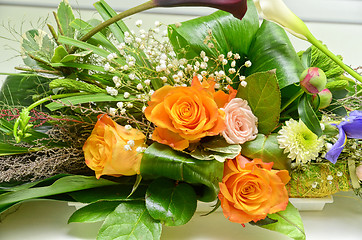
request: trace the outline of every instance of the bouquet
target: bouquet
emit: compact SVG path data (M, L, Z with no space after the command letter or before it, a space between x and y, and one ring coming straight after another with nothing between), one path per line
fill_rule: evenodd
M290 197L321 197L352 189L361 197L362 166L361 161L362 114L361 107L361 75L343 63L341 56L336 56L310 33L304 23L287 8L282 1L252 0L199 1L183 0L176 1L154 0L117 14L105 1L101 0L93 4L104 21L93 19L86 21L76 17L67 1L62 1L54 15L57 26L47 25L49 31L31 28L22 35L21 52L25 67L17 67L19 73L9 75L1 89L0 131L2 139L0 146L0 212L4 211L24 201L35 199L50 199L85 204L70 217L69 222L92 222L103 221L97 239L160 239L162 226L176 226L186 224L194 215L198 202L215 202L209 214L221 206L225 219L244 225L248 223L283 233L293 239L306 239L303 224L297 209L288 201ZM122 19L135 13L156 7L174 7L179 6L207 6L221 9L211 15L167 26L157 21L154 28L143 30L141 20L135 22L137 31L130 30ZM311 47L301 52L296 53L284 30L312 43ZM258 12L264 19L260 24Z

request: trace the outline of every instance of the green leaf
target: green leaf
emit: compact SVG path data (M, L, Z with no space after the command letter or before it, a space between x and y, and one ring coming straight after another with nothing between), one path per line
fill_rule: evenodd
M89 64L78 63L70 62L63 62L61 63L55 63L51 64L51 66L56 67L66 67L77 68L90 70L102 72L106 72L105 71L103 67ZM64 59L65 59L68 57L66 56ZM68 56L70 56L69 54Z
M10 144L4 143L0 143L0 156L12 155L25 153L29 152L29 148L16 146Z
M92 51L81 51L83 52L78 52L74 54L69 54L65 56L65 57L61 59L60 63L72 62L81 57L84 57L92 53Z
M298 111L300 118L310 130L314 133L319 137L322 135L322 131L319 120L316 114L313 109L312 105L311 104L311 99L312 95L307 95L309 94L304 93L299 100Z
M195 159L184 153L176 151L165 145L157 143L154 143L148 147L144 153L140 171L144 179L154 179L160 177L164 177L180 181L183 181L191 184L195 187L199 200L207 202L214 201L219 191L218 183L221 182L223 174L223 163L216 161L204 161Z
M72 38L73 38L75 33L74 29L70 26L70 24L74 19L75 18L71 7L68 2L63 0L59 5L58 7L57 16L59 20L60 26L65 36Z
M279 232L286 235L291 238L295 240L304 240L307 238L306 237L302 220L298 211L291 203L289 203L286 209L286 210L278 212L274 214L269 214L268 217L274 220L277 220L278 222L270 224L260 226L260 227Z
M310 67L311 67L312 55L312 51L311 47L309 48L305 51L303 53L301 57L301 62L303 65L304 69L306 69Z
M228 144L223 137L209 137L202 139L202 140L195 150L190 153L189 154L193 157L200 160L216 160L220 162L224 162L227 159L232 159L236 157L240 152L241 148L240 145L236 144Z
M94 177L79 176L76 175L72 176L67 176L55 181L52 185L43 187L38 187L20 190L15 192L11 192L5 193L0 195L0 207L3 207L5 205L15 203L26 200L34 199L49 196L85 189L107 186L116 184L118 184L104 179L97 179Z
M177 183L171 179L163 178L159 178L154 181L150 184L146 194L146 206L149 213L153 218L160 221L167 226L176 226L186 224L192 217L196 211L197 203L196 195L194 190L189 184L185 183Z
M83 95L64 98L59 100L62 103L54 102L53 102L45 106L51 111L57 110L62 108L66 105L75 105L84 103L95 102L112 102L117 101L115 102L124 101L130 101L134 100L131 97L126 99L122 96L124 95L112 96L104 93L101 93L97 94L89 94Z
M68 223L75 222L86 222L88 223L93 222L97 222L105 220L108 215L115 210L115 208L122 202L114 201L99 201L101 202L96 202L83 207L74 212L71 216L68 221Z
M268 72L261 72L250 75L244 80L248 83L246 87L240 85L236 97L241 98L248 101L248 103L253 113L258 119L258 132L267 135L275 129L279 122L280 113L281 97L277 79L276 78L275 71L270 71Z
M45 93L49 91L48 84L51 80L50 79L38 76L21 76L13 75L7 77L5 81L1 87L0 96L0 101L7 105L14 106L20 105L21 106L30 106L33 102L32 95L36 95Z
M128 239L137 240L145 239L150 240L156 240L160 239L162 227L160 223L155 221L149 214L144 204L144 202L140 201L135 201L131 202L124 202L119 205L113 212L108 215L103 224L98 234L97 240L124 240Z
M137 199L139 200L144 198L148 186L143 185L139 185L139 187L135 190L131 196L129 195L132 191L133 186L131 182L127 184L122 183L112 186L106 186L101 188L87 189L79 191L72 192L68 194L78 202L87 203L91 203L99 201L129 201Z
M280 89L293 84L299 82L299 77L304 69L298 56L284 30L276 24L264 20L255 36L255 39L251 46L248 56L249 60L252 62L252 66L246 69L246 76L250 75L257 72L262 72L276 69L276 73Z
M56 46L51 36L50 36L45 32L41 30L37 29L32 29L23 34L21 39L22 55L24 63L28 66L32 68L37 68L41 67L42 68L49 69L46 63L50 63L54 53L55 47ZM42 61L37 61L29 57L30 55Z
M174 25L169 26L169 38L179 56L182 49L186 50L185 52L186 58L191 59L199 55L202 50L209 56L217 57L220 54L226 54L230 51L240 54L242 58L248 53L250 46L259 27L259 21L257 12L253 2L249 0L248 9L247 13L241 21L235 18L230 14L222 11L218 11L210 15L184 22L179 28ZM212 36L215 41L214 43L215 47L211 49L203 42L209 34L209 30L212 30Z
M59 46L55 49L54 54L51 60L51 63L56 63L61 61L64 57L68 55L68 53L65 48L61 45Z
M249 159L259 158L263 160L263 162L274 162L273 169L285 169L290 170L290 166L291 162L287 155L283 153L283 149L280 149L277 139L278 133L273 133L267 136L262 134L258 134L257 138L255 140L246 142L242 145L241 154L246 157L251 158Z
M106 36L105 36L100 32L99 32L94 35L93 35L91 39L92 39L109 51L111 52L115 52L116 53L120 51L108 40ZM84 35L94 28L93 26L86 22L80 19L75 19L74 21L70 23L70 26L77 30L82 34Z

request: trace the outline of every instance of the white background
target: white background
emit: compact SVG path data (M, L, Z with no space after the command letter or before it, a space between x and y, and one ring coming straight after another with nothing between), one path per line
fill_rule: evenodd
M294 1L286 1L293 11L304 19L314 35L328 45L332 52L343 55L346 63L355 67L362 65L362 0L314 0ZM68 218L75 209L63 203L45 201L47 202L32 202L26 203L10 211L7 217L3 216L0 225L0 240L18 240L22 239L33 240L66 240L95 239L99 224L66 224ZM362 239L362 207L361 200L357 200L352 193L346 194L336 194L334 204L327 204L323 212L303 212L302 216L305 226L308 240L340 239L347 240L357 240ZM250 226L243 228L239 224L228 223L221 214L217 213L206 218L196 217L185 226L165 229L162 239L211 240L220 240L236 239L251 240L258 239L282 240L287 238L275 233ZM13 28L20 33L30 29L32 25L39 26L38 20L44 21L47 17L52 18L51 11L55 10L58 0L36 0L28 1L12 0L6 1L0 0L0 24ZM138 19L142 19L146 26L152 26L155 20L168 24L182 21L212 12L215 10L201 8L194 10L186 9L156 10L151 13L138 14L125 22L130 25ZM0 72L15 72L14 66L22 65L21 58L12 58L18 53L12 49L19 49L19 43L10 41L0 38ZM108 0L109 4L120 11L143 0ZM91 9L93 1L80 0L70 2L74 8L78 7ZM309 44L296 38L290 37L297 50L306 49ZM95 15L93 11L81 10L81 19L87 19ZM7 38L13 37L5 28L0 27L0 36ZM0 81L5 78L0 75ZM43 6L49 6L54 8L47 8Z

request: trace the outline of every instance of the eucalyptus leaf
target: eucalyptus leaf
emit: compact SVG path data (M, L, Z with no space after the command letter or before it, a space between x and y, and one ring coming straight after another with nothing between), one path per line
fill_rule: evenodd
M165 145L157 143L154 143L145 150L143 157L140 172L144 179L154 179L160 177L164 177L180 181L183 181L192 184L196 190L196 194L198 195L198 199L202 201L209 202L215 200L219 191L218 183L221 182L223 174L223 163L216 161L204 161L195 159L184 153L176 151Z
M258 129L259 133L268 134L272 132L275 129L279 122L280 113L281 97L277 79L274 71L270 71L266 72L261 72L255 73L247 77L245 80L247 84L246 88L240 85L236 97L241 98L248 101L248 103L253 113L258 119Z
M60 26L65 36L73 38L75 33L74 29L70 26L70 24L75 18L71 7L68 2L68 1L63 0L59 5L58 7L57 16L59 20Z
M122 240L124 239L141 240L145 239L150 240L156 240L160 239L162 228L162 224L154 220L149 214L145 206L145 203L141 201L134 201L132 202L124 202L119 205L113 212L108 215L103 224L98 234L97 240Z
M232 159L236 157L240 152L241 148L240 145L236 144L228 144L224 138L222 137L209 137L202 139L200 143L196 148L196 149L189 153L191 156L197 159L202 160L216 160L220 162L224 162L227 159Z
M166 226L176 226L185 224L191 219L194 214L196 210L197 204L197 200L196 195L193 188L189 184L185 183L177 183L170 179L164 178L160 178L155 180L150 184L146 194L146 207L149 213L154 219L159 220Z
M241 154L246 157L251 158L249 159L259 158L263 160L263 162L274 162L273 169L282 169L291 170L291 161L279 146L277 139L278 133L273 133L267 136L262 134L258 134L256 139L246 142L242 146Z
M267 215L270 219L277 220L277 222L275 223L265 225L261 225L260 227L279 232L286 235L291 238L295 240L304 240L307 238L306 237L302 220L298 211L290 202L285 210L272 214Z
M89 223L93 222L97 222L105 220L108 215L115 210L115 208L122 202L116 201L99 201L101 202L96 202L83 207L74 212L71 216L68 221L68 223L77 222L85 222Z
M312 96L305 93L304 93L299 100L298 111L300 118L308 128L309 129L315 134L319 137L322 135L322 131L319 120L311 104L311 98Z

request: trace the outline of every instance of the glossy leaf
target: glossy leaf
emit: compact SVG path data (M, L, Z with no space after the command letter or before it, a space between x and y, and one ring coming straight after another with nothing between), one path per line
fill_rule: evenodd
M0 98L0 102L4 102L6 104L11 106L18 105L23 106L27 106L32 105L33 101L31 96L45 93L49 91L48 84L51 80L47 78L45 78L38 76L31 76L13 75L7 77L5 81L1 87Z
M199 200L207 202L214 201L219 191L218 183L221 182L223 174L223 163L216 161L204 161L195 159L184 153L176 151L165 145L157 143L154 143L148 147L144 153L140 171L144 179L154 179L160 177L164 177L180 181L183 181L192 184L195 188Z
M74 29L70 26L70 24L74 19L75 18L71 7L68 2L63 0L59 5L58 7L57 16L59 20L60 26L65 36L73 38L75 33Z
M115 208L122 202L116 201L99 201L101 202L96 202L83 207L74 212L71 216L68 221L68 223L77 222L86 222L88 223L93 222L97 222L105 220L107 216L115 210Z
M94 102L109 102L130 101L134 99L130 98L124 99L123 95L113 96L103 93L98 93L100 94L89 94L83 95L64 98L60 100L62 103L57 102L53 102L45 106L51 111L57 110L62 108L69 104L74 105L85 103Z
M162 229L162 225L151 217L142 201L134 201L132 202L124 202L119 205L113 212L108 215L103 224L98 234L97 240L108 240L115 239L119 240L124 239L141 240L145 239L150 240L156 240L160 239Z
M316 114L313 109L312 105L311 104L311 95L307 95L306 93L301 96L301 97L299 101L298 110L298 111L300 118L309 129L319 137L322 135L322 131L319 120Z
M255 39L250 48L248 55L249 60L252 62L252 66L246 69L246 77L257 72L262 72L276 69L276 73L280 89L293 84L299 82L299 77L304 69L297 54L284 30L276 24L269 22L265 20L256 34Z
M193 188L189 184L185 183L177 183L170 179L164 178L160 178L153 181L150 185L147 191L146 196L146 207L150 215L155 219L160 221L167 226L176 226L186 224L193 216L197 206L197 202L196 195Z
M189 154L193 157L200 160L216 160L220 162L224 162L227 159L232 159L236 157L240 152L241 148L240 145L236 144L228 144L223 137L209 137L202 139L202 140L195 150L194 150Z
M67 54L68 56L68 53L66 49L61 45L59 46L55 49L54 54L51 60L51 64L52 63L60 62Z
M248 53L250 46L259 27L259 20L257 12L253 2L249 0L248 3L248 11L242 20L236 19L230 14L222 11L218 11L210 15L184 22L179 28L172 24L169 28L169 38L176 51L180 54L182 49L186 47L185 57L189 59L199 56L200 52L203 51L209 56L217 57L220 54L226 54L230 51L240 54L242 58ZM215 47L211 49L204 42L205 39L209 34L210 29L212 32L212 36L215 41L214 43Z
M248 101L248 103L253 113L258 119L258 129L259 133L268 134L275 129L279 122L280 113L281 97L277 79L274 71L270 71L268 72L262 72L253 74L246 78L247 85L248 86L244 87L240 85L236 97L241 98Z
M4 143L0 143L0 156L14 155L19 154L25 153L29 152L29 149L25 147L15 146L10 144Z
M265 162L274 162L273 169L285 169L290 170L290 166L291 162L287 155L283 153L283 149L280 149L277 139L277 133L273 133L267 136L262 134L258 134L257 138L255 140L246 142L242 146L241 153L242 155L251 159L258 158L262 159Z
M39 198L49 196L86 189L107 186L117 184L107 180L101 179L97 179L94 177L79 176L76 175L64 177L54 182L52 185L43 187L37 187L26 189L21 190L14 192L10 192L0 195L0 207L4 206L8 204L16 203L21 201Z
M306 237L302 220L298 211L291 203L289 203L286 209L286 210L278 212L274 214L270 214L267 216L271 219L276 220L278 221L275 223L260 226L260 227L279 232L286 235L291 238L295 240L304 240L307 238Z

